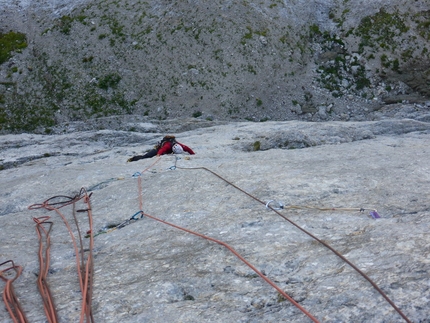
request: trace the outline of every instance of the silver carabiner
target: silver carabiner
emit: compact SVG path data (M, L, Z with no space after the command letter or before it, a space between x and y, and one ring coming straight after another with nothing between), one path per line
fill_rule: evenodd
M269 200L266 204L266 208L269 209L280 210L284 208L284 204L283 206L282 202L280 202L273 200ZM274 202L278 204L280 206L276 208L275 207L271 207L269 208L271 202Z

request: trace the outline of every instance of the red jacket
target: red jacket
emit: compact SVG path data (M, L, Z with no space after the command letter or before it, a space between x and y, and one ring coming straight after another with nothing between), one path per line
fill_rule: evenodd
M157 155L171 154L172 152L172 146L171 142L165 142L162 147L158 150ZM178 144L179 144L185 152L187 152L192 155L194 155L195 154L192 149L185 145L178 142L175 143Z

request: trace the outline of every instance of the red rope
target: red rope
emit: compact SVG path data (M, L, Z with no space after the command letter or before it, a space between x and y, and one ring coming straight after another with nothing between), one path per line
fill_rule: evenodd
M160 155L159 158L158 156L155 162L154 162L142 171L140 173L142 174L151 168L161 160L161 159Z
M222 245L230 251L238 258L254 271L258 275L270 285L274 288L283 296L307 316L314 322L318 323L320 322L305 309L273 282L265 276L256 268L230 246L226 243L221 241L190 230L160 219L150 215L142 212L143 215L154 220L173 227L186 232L216 243Z
M50 232L52 228L53 223L49 221L50 216L44 216L39 218L33 218L34 222L36 222L36 230L38 235L39 243L39 250L38 254L39 262L39 273L37 281L37 285L43 302L45 314L47 318L49 323L54 323L58 322L57 314L55 308L52 296L47 281L47 277L49 269L50 259ZM48 229L45 229L44 225L48 225ZM45 239L46 246L43 244Z
M208 240L214 242L223 246L229 250L237 257L242 261L260 276L264 280L270 285L274 288L284 297L288 300L301 311L306 315L314 322L319 323L317 319L287 294L279 287L268 278L264 275L231 247L227 244L221 241L204 235L181 227L157 218L143 212L143 201L142 194L141 177L139 174L138 180L139 202L140 211L147 217L157 221L168 225L191 234L195 235ZM159 161L159 159L148 167L141 173L149 169Z
M87 212L89 224L89 231L93 232L91 207L90 200L90 196L84 188L82 188L79 193L79 194L73 197L63 196L54 196L40 204L34 204L28 207L32 210L42 208L43 208L49 211L55 211L62 219L67 228L72 241L75 254L78 277L82 298L82 302L80 318L81 323L86 319L86 322L94 322L91 308L93 281L93 257L92 252L94 245L94 238L92 234L90 236L90 243L89 254L85 263L84 255L84 251L82 239L78 223L75 212ZM80 248L78 247L75 236L71 227L64 214L59 209L68 205L73 205L73 215L79 236ZM86 205L86 209L75 211L75 204L82 199ZM79 259L79 254L81 254L82 260ZM62 201L53 202L58 199Z
M75 251L78 275L82 296L82 305L80 322L95 322L91 310L94 268L92 251L94 246L94 240L90 199L91 194L82 188L79 194L73 197L63 196L54 196L40 204L34 204L28 207L32 210L42 208L51 211L55 211L62 219L68 230L72 240ZM34 219L39 239L39 253L40 271L38 279L38 287L43 299L45 312L49 322L54 323L58 321L53 301L46 280L49 267L50 233L53 223L48 221L49 216ZM157 218L143 212L142 180L140 175L160 161L159 157L155 162L140 173L138 177L139 195L139 206L141 213L147 217L175 228L224 246L260 276L264 280L274 288L285 298L298 308L314 322L319 321L269 279L265 276L231 247L227 244L221 241L181 227ZM0 272L0 278L6 282L3 297L7 309L14 323L28 323L17 298L14 293L12 284L21 274L22 268L13 264L12 260L0 264L0 266L12 261L12 266ZM405 316L379 287L365 274L353 264L329 245L305 230L276 210L268 205L267 207L299 229L329 249L366 279L408 323L411 321ZM82 238L75 212L87 212L89 224L90 240L89 254L85 263ZM74 234L65 216L59 209L68 205L73 205L73 215L78 232L80 244L80 252ZM204 167L188 168L177 167L181 169L201 169L206 170L263 205L264 202L225 179L216 173ZM84 210L75 210L76 203L82 199L87 206ZM15 278L8 279L3 275L9 270L15 271ZM42 225L49 225L48 230ZM81 253L81 260L78 258Z
M3 300L5 304L7 310L14 323L27 323L28 321L18 299L15 294L13 286L13 282L21 275L22 271L22 267L14 264L12 260L8 260L8 261L1 263L0 267L8 263L12 263L12 266L0 271L0 278L6 282L3 293ZM7 278L5 275L10 271L14 271L14 278Z
M382 290L378 286L376 283L356 266L345 257L327 243L321 240L306 230L304 229L281 213L268 205L267 207L273 211L294 226L318 242L327 248L331 251L350 266L370 283L380 294L392 307L406 322L411 323L411 322L406 316ZM195 170L199 169L206 170L243 193L260 203L266 206L266 203L249 193L232 183L213 171L205 167L201 167L187 168L177 167L180 169L191 170Z

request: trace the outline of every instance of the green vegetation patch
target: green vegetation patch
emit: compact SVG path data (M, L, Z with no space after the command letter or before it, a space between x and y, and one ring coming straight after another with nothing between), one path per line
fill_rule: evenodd
M58 25L59 23L60 32L61 32L66 35L69 35L72 26L73 20L73 18L69 16L62 16L60 19Z
M244 45L246 44L248 40L252 39L253 33L252 29L250 29L252 28L248 26L245 28L249 31L242 37L241 44Z
M322 86L330 91L335 98L343 95L344 90L350 90L354 92L360 91L370 86L371 81L367 78L365 68L362 62L358 60L356 56L351 59L351 54L347 51L345 43L341 37L326 31L322 32L316 24L309 26L309 37L321 46L323 53L319 59L319 65L317 71L320 75L318 80ZM311 101L305 99L305 101Z
M87 16L83 15L79 15L75 17L69 16L70 15L65 15L58 19L56 24L60 31L62 33L66 35L70 35L71 29L74 21L77 21L85 25L87 24L86 21Z
M46 106L38 106L28 105L23 102L22 101L18 108L13 109L7 112L0 108L0 131L6 130L7 131L19 131L32 132L39 128L44 128L46 133L49 128L55 125L54 108Z
M121 76L116 73L111 73L101 78L98 83L98 87L105 90L108 90L108 88L115 88L120 81L121 80Z
M430 10L428 11L423 11L419 13L417 13L414 17L414 19L417 25L417 28L419 35L427 40L430 40Z
M202 112L200 111L196 111L191 115L195 118L199 118L198 117L202 116Z
M25 34L20 33L11 31L8 33L4 34L0 32L0 64L6 62L12 55L11 53L15 51L18 52L27 47L26 37Z
M356 30L356 35L362 38L359 46L362 51L366 47L378 47L395 49L396 43L393 38L407 32L409 28L405 23L404 17L398 13L388 13L381 9L377 14L363 18Z

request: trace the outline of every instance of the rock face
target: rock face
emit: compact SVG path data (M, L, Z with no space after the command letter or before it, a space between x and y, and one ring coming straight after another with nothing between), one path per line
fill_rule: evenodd
M93 315L96 322L306 322L311 320L280 293L284 292L320 322L430 322L429 162L430 158L429 40L430 8L429 1L383 0L208 1L0 0L0 263L11 259L24 270L13 286L30 323L46 321L36 282L40 274L34 217L50 216L54 224L51 234L51 260L47 276L60 322L79 322L82 301L71 237L58 213L27 208L55 196L54 202L75 196L83 186L91 195L92 231L81 206L60 208L68 222L80 224L85 256L92 250L94 257ZM194 156L168 156L126 164L127 158L151 148L167 132L197 151ZM395 310L367 280L321 243L331 246L369 277L399 309ZM7 311L0 306L0 323L12 322ZM257 270L243 263L226 245L231 247ZM129 220L141 210L147 215L137 221ZM90 249L88 235L94 235L94 247ZM276 214L270 207L284 206Z
M205 120L237 120L241 121L294 120L319 121L374 120L373 112L386 104L407 102L421 104L428 100L429 32L429 2L424 0L411 1L401 0L380 1L344 0L321 1L317 0L277 1L126 1L89 0L85 1L21 1L1 0L2 18L0 22L1 42L11 32L25 34L27 48L9 52L12 57L0 63L0 131L4 133L17 132L50 132L54 126L62 123L116 115L140 115L155 120L196 117Z
M195 156L164 156L154 165L155 159L126 163L128 157L150 148L162 136L160 124L131 123L126 126L152 129L147 133L115 130L79 131L50 136L30 134L0 136L3 169L0 173L0 261L12 259L25 270L13 285L30 322L43 322L45 318L35 282L39 273L37 257L37 237L32 217L50 215L54 225L51 235L51 263L48 279L61 322L74 322L79 320L81 300L71 239L58 214L41 210L28 210L29 205L42 202L55 195L73 196L84 186L91 194L94 234L128 219L140 209L138 178L131 176L141 171L142 210L149 215L227 243L321 322L403 322L402 318L365 279L326 248L266 207L264 202L275 208L280 201L285 206L280 213L335 249L369 276L387 295L411 322L429 322L430 312L429 274L430 270L429 197L430 124L425 122L408 119L386 119L381 121L309 123L300 122L228 123L176 133L178 140L195 149ZM222 245L209 241L146 217L121 228L95 236L93 314L96 322L308 322L308 318ZM262 204L206 170L194 167L206 167L263 202ZM84 235L88 225L82 213L77 213ZM2 306L0 313L0 322L10 322L8 314ZM72 208L64 207L62 211L71 222ZM368 214L376 208L381 219L374 219Z

